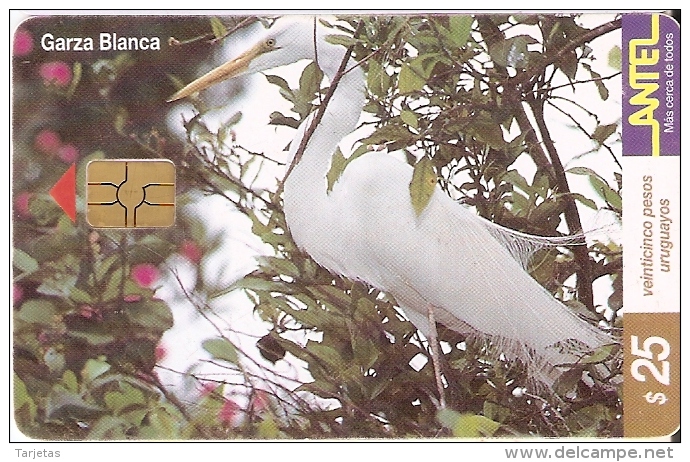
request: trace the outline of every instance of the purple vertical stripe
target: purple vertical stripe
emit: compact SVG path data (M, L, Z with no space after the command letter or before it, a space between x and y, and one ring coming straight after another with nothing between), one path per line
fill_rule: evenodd
M680 31L677 23L671 18L665 15L643 14L629 14L622 17L623 133L623 155L680 155ZM658 29L654 30L653 23L658 20Z

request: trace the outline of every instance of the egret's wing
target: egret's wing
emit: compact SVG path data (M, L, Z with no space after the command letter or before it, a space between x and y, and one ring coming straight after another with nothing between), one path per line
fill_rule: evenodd
M332 237L344 236L344 241L335 246L343 251L337 256L345 276L361 279L394 296L407 313L413 310L422 317L431 303L436 309L438 321L453 329L465 333L469 330L500 344L508 356L519 358L527 362L534 361L533 351L537 351L551 365L576 361L577 357L559 349L558 344L574 338L591 349L610 342L608 336L580 319L531 277L505 243L506 237L522 243L530 241L526 235L505 232L504 228L493 227L469 210L458 205L438 188L423 213L417 216L411 205L408 186L413 175L410 167L384 154L371 154L352 162L343 174L342 183L333 189L333 202L344 206L336 206L331 220L341 227ZM505 242L497 239L497 231Z

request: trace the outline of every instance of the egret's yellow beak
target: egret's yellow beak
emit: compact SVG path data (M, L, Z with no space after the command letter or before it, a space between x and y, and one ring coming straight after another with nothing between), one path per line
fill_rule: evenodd
M233 60L229 61L210 71L206 74L190 83L166 100L169 102L175 101L191 95L222 81L239 75L246 71L251 61L260 55L270 50L265 43L259 43Z

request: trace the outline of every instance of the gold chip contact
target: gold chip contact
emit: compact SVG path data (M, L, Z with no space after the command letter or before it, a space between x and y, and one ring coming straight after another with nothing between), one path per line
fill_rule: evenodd
M87 185L86 189L87 207L87 220L91 226L98 228L146 228L171 226L175 219L175 166L170 160L96 160L87 164Z

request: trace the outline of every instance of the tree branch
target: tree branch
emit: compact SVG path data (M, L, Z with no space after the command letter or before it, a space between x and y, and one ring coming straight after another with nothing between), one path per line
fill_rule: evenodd
M552 101L548 100L548 104L555 109L565 116L569 118L582 133L586 135L589 139L598 143L599 145L607 150L618 167L622 170L622 165L616 157L612 149L607 145L603 142L598 142L586 130L578 120L569 113L558 106Z
M179 40L172 36L168 38L168 45L170 46L179 47L192 44L203 41L204 42L208 42L212 44L216 43L224 39L238 30L248 26L259 20L258 17L252 16L246 18L229 30L221 37L215 37L214 33L209 33L184 40Z
M569 42L542 65L534 69L530 69L530 72L521 73L509 79L505 83L506 86L510 85L516 88L529 81L534 76L539 75L550 65L556 62L568 53L580 46L612 31L621 28L621 18L615 20L594 28Z
M539 168L548 173L559 192L564 194L566 208L564 214L570 233L582 232L582 227L578 209L571 195L564 169L545 122L543 112L543 101L532 98L529 103L542 139L538 140L523 106L519 103L514 115L522 132L526 132L526 141L538 148L529 153ZM525 99L520 87L533 78L542 74L547 67L578 47L598 37L621 27L621 20L618 19L592 29L566 44L538 68L522 73L508 79L506 69L496 65L496 69L504 79L504 93L509 100L522 96L518 103ZM588 249L585 245L574 246L573 252L579 267L577 282L579 298L589 309L593 309L592 279ZM504 33L488 17L477 17L479 29L490 49L492 44L505 39Z
M555 180L555 175L552 166L543 150L537 137L532 127L526 112L522 104L521 94L517 91L517 87L508 87L504 86L504 94L507 100L504 104L513 104L516 109L514 115L521 132L526 133L525 140L529 146L536 148L529 150L529 154L537 166L539 170L548 174L551 180ZM481 15L477 19L479 30L488 48L492 46L496 43L505 39L504 34L490 18ZM500 79L504 79L508 80L508 74L505 68L496 64L496 72L500 74Z
M564 84L556 86L550 87L545 87L541 90L547 92L566 87L571 87L577 84L588 83L592 82L603 81L611 79L621 75L621 70L610 75L602 77L594 78L583 80L574 81Z
M581 219L575 201L571 195L564 169L544 119L544 100L531 100L530 105L543 142L551 160L558 192L563 194L566 207L564 213L567 225L571 234L582 232ZM594 309L592 285L592 278L588 247L584 245L577 245L572 248L577 263L580 268L577 274L577 286L579 298L590 310Z

